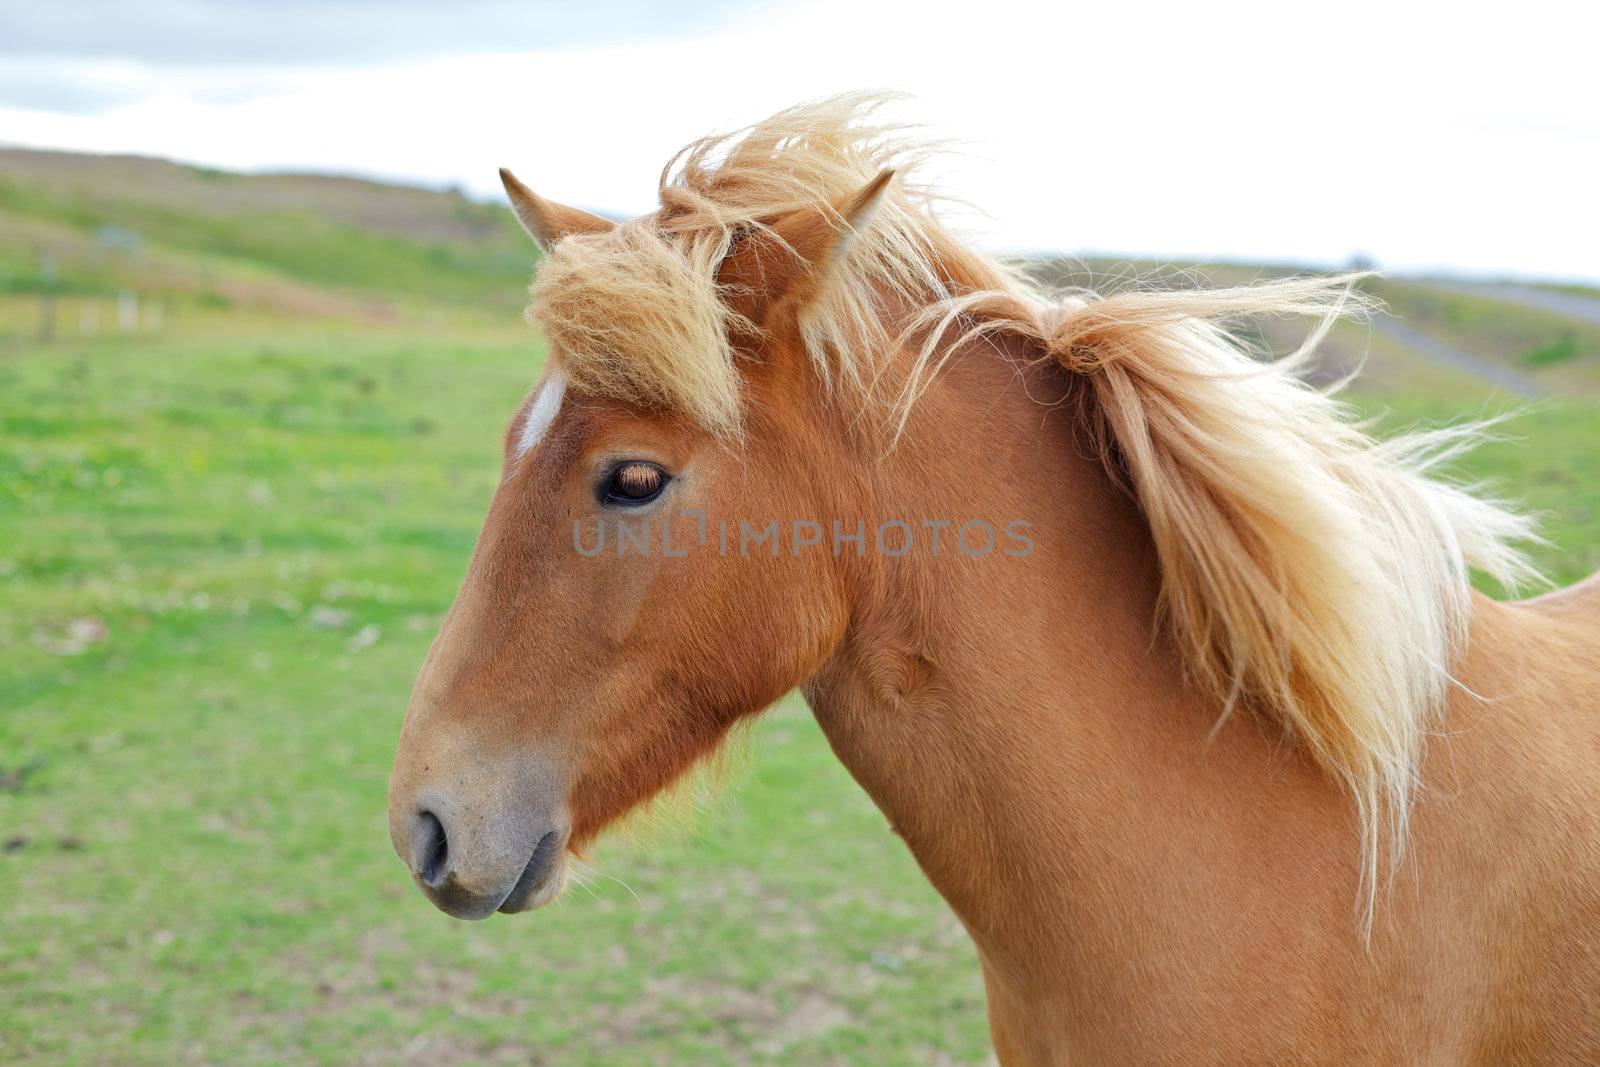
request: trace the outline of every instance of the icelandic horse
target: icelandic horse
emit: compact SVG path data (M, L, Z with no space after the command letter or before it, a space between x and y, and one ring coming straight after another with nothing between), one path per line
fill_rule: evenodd
M502 171L514 211L543 251L528 312L550 345L543 379L506 430L502 474L462 587L424 663L401 732L388 803L393 844L432 903L464 919L538 907L562 890L569 854L715 750L733 725L799 687L840 760L878 805L978 945L999 1061L1009 1064L1600 1064L1600 583L1511 603L1472 591L1469 567L1510 585L1531 573L1516 545L1533 534L1526 518L1442 477L1439 467L1482 435L1473 426L1376 440L1335 397L1296 376L1334 315L1361 302L1349 278L1302 278L1232 289L1055 294L952 238L904 171L921 149L859 94L792 108L742 131L693 142L663 173L659 211L621 224L545 200ZM1244 317L1310 315L1322 323L1298 356L1264 361L1231 328ZM1024 534L982 553L984 526ZM635 542L592 551L609 525Z

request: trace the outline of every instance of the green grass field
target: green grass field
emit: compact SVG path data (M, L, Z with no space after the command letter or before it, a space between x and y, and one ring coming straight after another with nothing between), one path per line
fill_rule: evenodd
M27 338L30 292L10 298L11 341L0 353L0 1063L203 1063L983 1063L990 1055L975 952L882 818L834 760L804 708L792 697L758 722L725 789L681 830L603 842L589 884L542 912L469 925L440 915L413 889L387 841L384 788L410 682L461 575L498 473L500 428L539 369L537 341L515 322L489 327L458 305L397 324L229 308L153 335ZM1538 402L1462 470L1543 513L1552 543L1539 558L1558 583L1600 568L1600 406L1572 395ZM1388 427L1482 413L1482 392L1470 380L1410 389L1404 376L1357 398ZM309 285L281 263L260 270Z
M788 702L761 722L731 793L682 832L602 845L592 886L535 915L467 925L438 914L413 888L387 841L383 793L410 681L461 574L497 475L499 427L538 369L532 341L459 343L396 336L293 342L113 344L13 353L0 360L0 565L6 593L0 623L0 1062L371 1062L730 1063L750 1061L969 1062L985 1054L984 1008L972 950L880 817L833 759L803 707Z

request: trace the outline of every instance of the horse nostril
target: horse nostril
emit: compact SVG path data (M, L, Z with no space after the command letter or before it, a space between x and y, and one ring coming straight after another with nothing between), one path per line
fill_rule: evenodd
M418 865L417 874L425 884L434 888L443 880L448 853L448 841L441 821L430 811L419 812L416 840L415 854Z

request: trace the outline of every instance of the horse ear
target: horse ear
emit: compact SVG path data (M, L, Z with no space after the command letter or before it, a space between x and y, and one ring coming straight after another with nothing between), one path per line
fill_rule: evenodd
M505 168L500 168L499 173L513 210L521 225L543 251L547 252L562 237L576 233L599 233L611 230L615 224L611 221L588 212L549 201L539 197Z
M854 240L869 227L895 174L886 168L860 189L822 209L802 208L776 220L762 233L735 250L724 265L720 280L735 289L758 295L766 313L749 316L760 320L780 306L796 312L821 294L832 273L847 256Z
M870 224L894 175L893 169L885 169L852 196L834 205L829 212L799 211L779 220L773 227L774 232L783 239L806 266L803 272L815 288L820 288L833 268L845 259L853 242Z

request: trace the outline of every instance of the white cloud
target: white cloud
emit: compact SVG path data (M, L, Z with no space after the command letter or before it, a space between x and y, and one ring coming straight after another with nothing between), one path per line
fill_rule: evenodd
M1036 5L1015 0L906 6L828 0L761 10L685 39L594 47L452 57L359 69L273 70L256 93L219 93L226 71L167 71L143 97L97 115L0 109L0 138L18 142L171 155L225 166L335 169L495 190L494 167L508 164L546 196L619 211L649 210L657 171L673 149L708 129L747 122L798 99L859 87L906 88L918 97L904 112L968 143L972 155L943 165L950 191L987 209L989 243L1012 247L1338 262L1359 251L1391 266L1600 278L1600 228L1593 198L1600 170L1600 120L1588 47L1600 22L1592 8L1522 5L1516 13L1376 4L1242 4Z

